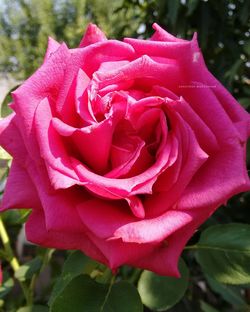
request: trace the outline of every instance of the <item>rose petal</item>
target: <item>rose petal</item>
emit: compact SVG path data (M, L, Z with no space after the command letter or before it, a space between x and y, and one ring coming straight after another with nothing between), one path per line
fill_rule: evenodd
M36 208L41 206L38 195L36 189L29 176L26 169L20 166L17 161L13 160L6 184L2 201L1 206L1 210L5 210L11 208Z
M39 103L35 114L34 123L36 131L37 144L39 144L40 149L40 153L39 158L42 157L45 161L51 181L55 188L66 188L78 183L78 178L75 172L72 167L70 159L68 153L65 148L59 135L52 125L51 122L52 117L51 110L49 102L47 98L45 98Z
M148 55L151 57L161 57L165 58L165 62L169 62L183 58L183 54L187 53L191 46L190 41L172 42L166 42L152 41L139 39L129 38L125 38L124 41L125 42L131 45L135 50L138 56L144 55Z
M44 217L42 210L34 210L29 217L25 227L27 238L29 241L39 245L47 248L70 249L77 249L81 250L90 257L99 261L107 265L108 263L107 259L102 253L91 241L86 234L77 232L70 233L65 230L61 231L57 231L53 229L47 230L46 227Z
M33 120L36 109L41 100L49 94L51 98L56 98L63 82L64 78L64 71L70 56L69 52L65 44L62 44L37 71L16 90L12 93L14 100L13 107L17 114L17 122L20 126L20 130L25 145L31 158L35 161L40 159L40 151L37 143L36 138Z
M209 154L218 151L219 148L217 140L214 134L211 130L200 117L192 108L192 106L188 103L181 97L179 100L171 102L170 106L174 108L174 110L180 114L185 122L189 124L195 134L195 135L200 146L203 150Z
M185 42L185 40L178 38L169 33L161 27L156 23L153 23L152 27L155 31L154 35L149 39L155 41L160 41L181 42Z
M147 55L144 55L129 63L129 64L122 67L117 70L116 69L112 71L108 72L96 72L93 76L94 81L98 83L100 90L108 85L121 82L123 83L127 80L130 81L134 79L148 77L160 82L165 86L172 90L176 90L177 87L180 80L180 70L177 64L160 64L154 61ZM171 79L166 79L166 77L171 77Z
M189 212L185 212L178 210L170 210L165 213L158 218L148 219L130 223L126 223L124 226L120 226L114 233L114 237L121 238L124 242L147 243L154 243L162 241L177 230L192 221L192 216Z
M80 162L77 159L71 158L72 165L79 177L80 181L84 183L86 188L98 195L109 198L114 199L125 198L132 195L150 193L152 192L152 187L155 182L160 174L169 166L175 161L176 157L176 144L172 145L173 141L170 135L168 142L155 162L154 165L149 168L144 172L136 176L130 178L116 179L107 178L96 174L92 172L85 166Z
M82 48L95 43L102 41L106 41L107 39L104 33L94 24L90 23L88 25L84 35L80 42L79 47Z
M46 62L49 58L60 46L60 45L57 41L50 37L48 39L48 43L46 53L44 58L44 62Z
M25 165L27 160L26 157L27 152L23 142L23 140L19 130L16 125L16 115L17 114L13 113L0 121L0 145L11 155L19 162L19 164Z
M139 258L135 261L128 263L128 264L145 269L150 270L160 275L167 276L180 277L178 266L179 258L182 251L187 242L190 238L199 224L203 222L207 216L196 214L195 218L200 221L188 222L186 226L182 227L171 235L152 250L152 252L147 254L147 256L143 258Z
M245 165L245 150L237 138L232 138L224 142L219 152L208 159L206 163L199 170L187 187L178 204L178 209L192 209L205 207L218 206L225 203L232 196L237 193L249 190L250 188L250 184Z

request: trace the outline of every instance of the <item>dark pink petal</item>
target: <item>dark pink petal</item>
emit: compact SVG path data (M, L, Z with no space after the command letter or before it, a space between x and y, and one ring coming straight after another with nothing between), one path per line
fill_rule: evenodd
M104 33L94 24L90 23L88 25L84 35L81 41L79 46L80 48L85 47L92 44L102 41L106 41L107 39Z
M153 165L144 172L136 176L130 178L116 179L107 178L96 174L92 172L85 166L80 162L73 158L71 159L73 167L78 175L81 182L85 184L85 187L97 194L101 196L114 199L125 198L132 195L141 194L150 194L152 191L152 187L155 182L160 174L169 166L175 161L176 157L176 146L173 142L170 136L168 142L158 157Z
M47 98L44 98L38 105L35 115L34 122L36 133L37 143L40 149L40 153L39 157L42 157L45 161L51 180L51 181L55 188L66 188L71 186L77 184L78 178L75 172L72 167L68 153L59 135L52 125L51 123L52 117L51 110L49 102Z
M174 112L174 115L170 118L174 132L178 141L178 156L177 161L160 176L154 186L155 193L145 201L145 206L150 216L156 216L171 208L178 200L181 195L196 173L207 160L208 156L200 147L193 131L185 122L178 113Z
M26 169L20 166L17 161L13 160L6 184L2 201L1 206L1 210L5 210L11 208L34 208L41 207L41 205L36 189L29 176Z
M81 219L84 225L92 232L98 237L104 239L108 239L113 237L116 230L122 226L137 220L137 218L131 214L128 204L124 200L120 201L108 201L97 198L94 198L89 200L79 203L77 207L78 212Z
M225 112L221 104L218 100L214 94L212 89L208 88L207 86L197 82L194 84L198 87L183 89L182 94L185 100L189 103L192 108L197 114L211 130L214 134L219 144L224 144L222 143L231 138L239 137L239 134L237 130L234 126L231 120ZM215 115L217 120L220 122L215 122ZM201 106L201 97L203 102Z
M206 214L199 213L195 213L193 222L189 222L186 226L180 228L171 235L165 240L160 243L153 249L151 253L148 253L146 257L139 258L135 261L128 263L128 264L145 269L150 270L160 275L167 276L180 277L178 267L178 263L180 255L187 242L193 234L197 227L207 218Z
M90 81L89 77L80 69L79 69L70 86L68 92L65 96L65 98L62 96L59 97L56 103L56 109L59 115L61 120L69 124L76 125L83 123L80 119L81 113L79 107ZM84 115L84 122L88 122L92 117L88 115ZM64 89L65 85L61 88Z
M188 103L181 97L179 100L169 103L170 106L173 107L176 112L178 112L185 122L189 124L193 131L201 148L207 153L209 154L218 151L219 146L216 137L212 131L205 123L197 113L193 110L191 105Z
M68 250L77 249L81 250L89 256L107 265L108 261L102 253L91 241L85 233L73 232L67 232L66 230L58 231L54 229L47 230L45 223L44 215L42 210L34 210L28 220L25 227L26 231L27 238L29 241L47 248L53 248L64 249Z
M27 154L26 148L25 148L22 137L19 130L16 125L16 118L15 112L7 117L1 120L0 121L0 145L12 156L19 162L19 164L25 165L27 160L26 154Z
M143 219L145 216L145 212L144 207L142 202L138 196L129 196L131 197L127 197L126 199L134 215L138 218Z
M85 201L89 195L83 190L76 188L71 188L64 190L56 190L51 186L51 182L48 176L47 171L45 165L41 163L38 167L34 163L30 163L26 169L34 185L36 186L38 195L44 212L45 221L47 230L63 231L72 232L81 232L83 231L80 219L76 209L77 204L82 201Z
M127 264L131 262L135 262L139 259L145 258L149 254L151 253L154 248L154 244L143 244L139 245L136 243L124 243L119 239L103 240L99 238L92 234L90 237L92 241L101 251L107 259L109 267L114 271L121 266Z
M175 42L185 42L185 40L178 38L169 33L161 27L156 23L155 22L152 26L155 31L155 32L151 38L150 39L150 40L154 41L158 41Z
M207 79L207 81L209 85L213 86L213 91L218 100L221 104L225 111L225 112L230 118L239 132L241 136L242 141L246 141L250 134L250 118L249 113L245 111L230 93L213 77L211 73L208 72Z

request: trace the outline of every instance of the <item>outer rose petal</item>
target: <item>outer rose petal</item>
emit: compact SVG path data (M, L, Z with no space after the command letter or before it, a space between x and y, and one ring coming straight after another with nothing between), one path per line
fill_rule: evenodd
M57 132L51 124L52 116L50 105L47 98L45 98L38 104L37 109L35 115L34 122L36 131L37 143L39 144L40 150L41 155L45 160L50 178L55 188L66 188L78 183L78 178L73 169L70 160L68 153L65 147L62 142L61 138ZM56 170L52 169L56 168Z
M45 63L51 55L60 47L60 45L57 41L50 37L48 39L48 44L44 60Z
M85 47L94 43L102 41L106 41L107 39L104 33L94 24L90 23L87 28L83 37L80 43L79 47Z
M22 138L18 128L17 129L16 122L16 116L14 113L1 120L0 121L0 145L11 155L16 158L19 163L23 165L27 164L26 163L26 156L27 152Z
M40 207L41 205L36 189L33 184L28 174L26 169L20 166L17 161L13 160L5 189L4 194L1 205L1 209L18 208L31 208Z
M56 98L64 79L64 71L66 67L67 61L69 59L70 55L68 50L63 43L58 50L54 53L51 56L37 71L16 90L12 93L14 100L13 108L17 114L17 122L20 127L20 131L22 135L24 143L31 157L35 160L40 160L40 151L36 139L35 130L33 126L33 122L35 111L41 100L49 94L51 98Z
M137 259L137 261L129 262L128 264L145 269L150 270L158 274L163 275L176 277L180 277L178 269L178 260L183 249L185 245L190 238L193 234L195 230L208 216L207 214L200 212L195 211L194 217L194 221L189 223L185 226L176 231L164 241L156 246L151 253L148 253L146 257Z
M155 32L151 38L150 39L150 40L155 41L164 41L169 42L167 41L174 42L185 42L185 40L178 38L172 35L165 30L156 23L155 22L152 26L155 31Z
M70 249L75 249L82 250L86 254L91 257L107 265L109 264L106 258L102 253L90 240L86 234L77 232L68 232L64 230L57 231L53 229L47 230L45 223L44 215L42 210L34 210L29 217L25 227L26 231L27 239L32 242L39 245L49 248Z
M232 196L240 192L246 191L250 189L250 184L245 165L245 149L236 137L226 141L221 147L220 151L216 154L209 158L192 180L183 194L178 204L178 209L197 209L195 208L203 209L203 207L211 207L218 206L225 203Z

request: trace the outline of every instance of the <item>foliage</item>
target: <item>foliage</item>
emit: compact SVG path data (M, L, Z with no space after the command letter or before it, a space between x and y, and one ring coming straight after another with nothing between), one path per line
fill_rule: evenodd
M113 276L111 271L77 251L64 252L41 248L30 245L22 238L23 226L29 212L21 210L4 212L1 216L0 223L0 236L5 238L0 249L0 257L4 273L3 282L0 288L0 311L13 312L84 311L88 312L155 311L226 311L250 311L250 252L249 248L250 226L250 212L249 208L250 194L246 193L233 198L207 221L193 237L183 253L181 263L181 279L176 279L158 276L150 272L124 266ZM250 80L249 76L250 66L249 58L250 50L250 0L206 0L105 0L42 0L1 0L0 5L0 72L9 72L20 79L25 79L42 63L48 36L67 43L71 47L77 46L88 22L98 23L110 38L120 38L128 36L147 38L152 34L151 23L156 22L174 34L190 40L194 31L198 31L198 39L208 67L214 74L239 100L249 110ZM0 149L0 191L3 191L10 161L10 156ZM9 112L5 103L10 101L9 96L1 109L1 117Z

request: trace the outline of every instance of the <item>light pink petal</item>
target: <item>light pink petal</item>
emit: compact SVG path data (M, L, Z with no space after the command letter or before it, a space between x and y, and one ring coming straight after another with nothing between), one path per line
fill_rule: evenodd
M34 115L37 107L41 100L50 94L50 98L56 98L64 79L64 71L70 55L66 45L62 44L40 68L16 90L12 93L14 100L13 107L17 114L17 122L20 127L19 129L22 135L24 143L31 158L35 160L35 161L40 159L40 151L36 139L34 124Z
M123 61L117 61L103 62L101 63L99 68L98 68L97 72L105 72L116 69L122 68L124 66L129 64L129 61L125 60L121 60Z
M176 90L178 88L178 84L181 79L180 74L180 70L177 64L160 64L154 61L147 55L143 55L143 56L118 69L108 72L96 72L94 75L94 80L98 83L100 90L108 85L121 82L124 83L124 81L129 80L129 81L140 78L151 78L156 81L160 81L164 85L172 90ZM171 79L166 79L166 77L171 77Z
M6 184L2 201L1 206L1 210L5 210L11 208L36 208L41 206L38 195L36 189L29 176L26 169L20 166L17 161L13 160Z
M131 196L127 198L126 199L134 215L138 218L143 219L145 216L145 212L144 207L142 202L138 196Z
M48 43L46 53L44 58L44 62L46 62L49 58L60 46L60 45L57 41L50 37L48 39Z
M191 45L189 41L184 41L178 42L180 41L170 42L162 42L145 40L139 39L129 38L125 38L124 41L132 46L137 54L137 56L146 55L148 55L153 58L154 57L161 57L162 59L159 63L165 62L166 63L171 63L171 61L176 60L181 60L182 57L183 59L183 54L188 52L190 49ZM157 60L156 58L153 59Z
M101 41L106 41L107 39L104 33L94 24L90 23L91 24L88 24L87 28L83 37L81 40L79 47L81 48Z
M165 213L159 217L151 219L147 219L125 224L125 225L120 227L115 231L114 236L121 239L125 242L146 243L154 243L163 241L166 238L180 228L186 225L192 221L192 215L188 212L184 212L176 210L170 210Z
M245 164L245 149L241 144L237 138L232 138L232 139L225 141L218 153L209 158L205 164L200 169L189 184L182 196L178 204L178 209L191 209L215 206L218 206L225 203L230 197L240 192L246 191L250 189L250 185Z
M88 46L83 49L79 48L70 50L72 56L71 60L71 65L67 69L66 76L69 78L65 79L70 81L69 77L74 77L76 73L80 68L90 77L92 77L93 73L97 71L101 64L104 62L128 60L132 59L134 56L134 49L130 45L120 41L114 40L107 40L93 44Z

